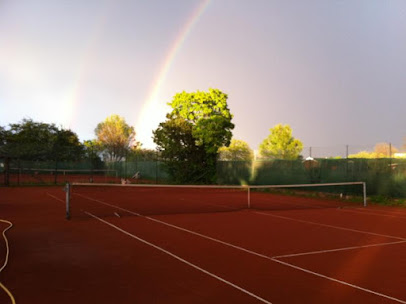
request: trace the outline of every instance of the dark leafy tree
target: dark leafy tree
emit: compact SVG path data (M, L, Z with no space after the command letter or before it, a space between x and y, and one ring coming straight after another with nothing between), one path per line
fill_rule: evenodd
M10 124L8 129L2 128L1 132L1 153L9 157L14 158L28 160L48 160L67 161L80 159L83 155L83 146L80 142L77 135L70 130L66 130L57 127L53 124L49 124L40 122L35 122L30 119L25 119L20 123Z
M160 124L158 129L154 131L154 139L159 148L162 158L165 162L168 172L175 182L180 183L192 183L204 180L207 171L208 159L206 151L202 145L196 145L196 140L192 134L192 124L181 118L172 118Z
M232 135L232 130L234 126L231 121L232 117L227 104L227 95L216 89L211 89L207 92L188 93L184 92L175 95L173 99L169 104L172 108L172 112L167 115L167 120L159 125L158 129L153 132L154 136L154 141L157 145L162 157L165 161L170 174L175 181L182 183L211 183L215 181L216 165L216 161L220 147L229 145Z

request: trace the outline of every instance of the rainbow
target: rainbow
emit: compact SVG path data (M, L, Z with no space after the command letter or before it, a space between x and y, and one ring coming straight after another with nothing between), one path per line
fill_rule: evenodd
M183 44L191 32L193 28L205 11L212 0L203 0L200 4L193 12L191 16L190 16L175 40L166 57L164 63L151 87L149 91L148 97L144 103L137 120L136 128L137 136L137 141L141 142L144 148L152 148L154 145L152 139L152 132L158 125L158 124L164 120L167 109L166 103L163 102L159 95L162 86L173 63L175 58Z

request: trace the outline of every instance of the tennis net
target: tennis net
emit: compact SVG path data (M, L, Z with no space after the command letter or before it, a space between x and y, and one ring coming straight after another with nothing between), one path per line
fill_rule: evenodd
M84 217L87 212L103 217L114 216L120 217L127 216L140 216L170 214L232 212L246 209L261 210L282 210L355 207L366 206L366 186L364 182L350 182L346 183L312 184L288 185L236 186L161 185L141 184L113 184L79 183L66 184L66 218Z

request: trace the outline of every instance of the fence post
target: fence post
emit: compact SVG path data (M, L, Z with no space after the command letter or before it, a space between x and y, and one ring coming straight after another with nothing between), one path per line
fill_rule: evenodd
M348 171L349 167L348 162L349 162L348 158L349 154L349 147L350 146L346 145L346 181L350 180L349 179L349 173L348 175L349 171L348 173L349 169Z
M126 148L125 152L125 156L124 171L124 178L127 179L127 164L128 152Z
M390 142L389 144L389 157L391 160L392 156L392 146Z
M57 180L58 176L57 178L58 172L58 161L56 158L55 162L55 166L54 177L54 183L56 186L57 182Z
M17 168L18 166L17 171L17 184L19 187L20 183L21 171L21 166L20 159L18 159L17 164L18 164Z
M156 158L155 165L156 163L155 170L155 176L156 174L155 179L155 184L158 184L158 150L156 150Z
M5 186L9 186L10 184L9 180L10 174L9 169L10 171L10 158L6 157L5 160L4 167L5 165L4 170L4 182Z
M364 201L363 204L365 208L367 205L366 189L366 182L363 182L363 199Z

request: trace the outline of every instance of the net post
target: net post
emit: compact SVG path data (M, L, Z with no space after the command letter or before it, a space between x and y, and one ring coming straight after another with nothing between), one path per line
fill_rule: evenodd
M66 219L69 220L70 218L70 195L71 187L70 183L67 183L64 190L65 190L66 194Z
M248 209L251 209L251 203L250 190L250 186L246 187L248 188L248 194L247 192L248 198L247 197L248 200Z
M363 206L366 207L367 205L366 190L366 183L364 182L362 183L363 189Z

